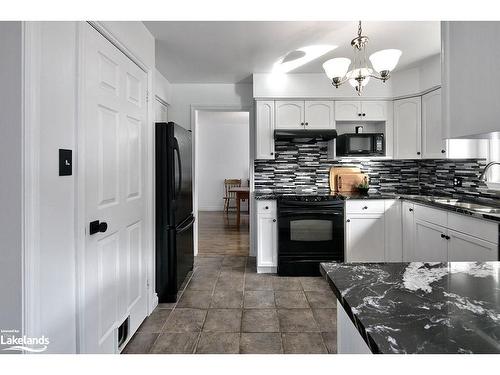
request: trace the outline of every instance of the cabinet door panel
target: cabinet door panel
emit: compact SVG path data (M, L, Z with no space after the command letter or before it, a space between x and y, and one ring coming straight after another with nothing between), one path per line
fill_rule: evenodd
M394 103L394 130L395 136L394 140L395 158L402 159L410 159L421 158L421 101L420 96L416 98L413 98L397 100Z
M274 101L257 101L256 106L256 159L274 159L274 119Z
M276 128L285 129L302 129L304 121L304 101L275 101L276 121Z
M360 101L335 101L335 121L357 121L361 119L361 105Z
M276 218L271 215L257 215L257 228L258 244L257 265L261 267L277 266L277 229Z
M448 242L448 261L452 262L453 261L498 261L498 245L458 232L449 229L448 234L450 238Z
M401 202L398 200L385 200L385 207L385 262L403 262L402 233L402 219Z
M383 101L362 101L361 104L362 119L365 121L385 121L387 118L387 102Z
M422 96L422 158L442 158L446 157L446 143L442 136L441 105L441 96L440 89L439 89Z
M305 101L305 117L306 129L334 129L334 114L333 101Z
M446 262L448 258L447 251L447 240L441 236L446 234L446 228L441 227L415 218L414 252L413 261L424 262Z
M346 224L346 260L349 262L385 262L385 247L384 214L364 214L362 215L350 215Z
M414 212L414 205L409 202L402 202L402 216L403 224L402 222L403 230L402 234L403 252L403 262L410 262L414 261L414 237L415 233Z

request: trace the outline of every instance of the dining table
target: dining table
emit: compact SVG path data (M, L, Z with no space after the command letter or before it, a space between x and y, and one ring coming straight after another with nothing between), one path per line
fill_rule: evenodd
M247 185L247 187L233 187L229 189L229 192L235 194L236 204L237 221L236 223L238 228L240 226L241 218L241 201L244 200L249 200L249 197L250 189ZM250 205L248 202L248 207L250 211Z

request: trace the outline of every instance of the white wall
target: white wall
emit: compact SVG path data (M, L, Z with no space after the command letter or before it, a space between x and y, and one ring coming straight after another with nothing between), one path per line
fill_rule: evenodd
M324 73L296 74L291 73L286 75L264 74L253 74L253 89L255 98L292 98L297 97L326 98L331 99L357 97L355 90L347 83L336 89L331 83ZM379 80L371 79L362 95L363 98L389 98L417 94L441 84L441 75L440 54L424 59L413 67L394 72L389 80L384 83Z
M203 211L221 211L223 208L224 178L235 178L242 179L242 183L246 186L246 180L250 178L249 171L249 112L225 112L199 111L197 119L198 182L198 210ZM234 206L234 201L230 204ZM242 209L247 209L245 205Z
M22 235L22 212L23 203L22 188L23 173L22 162L22 58L22 22L0 22L0 49L3 53L0 62L0 134L0 260L0 329L17 329L21 334L22 322Z
M191 128L191 106L224 106L251 107L253 103L252 84L172 84L172 102L169 110L169 120L173 121L187 129Z
M171 103L172 97L172 86L168 79L163 76L156 68L154 74L154 95L161 100L166 103Z

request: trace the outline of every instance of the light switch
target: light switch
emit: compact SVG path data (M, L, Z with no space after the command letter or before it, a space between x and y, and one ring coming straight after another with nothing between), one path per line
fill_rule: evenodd
M59 176L68 176L72 175L72 150L64 149L59 149Z

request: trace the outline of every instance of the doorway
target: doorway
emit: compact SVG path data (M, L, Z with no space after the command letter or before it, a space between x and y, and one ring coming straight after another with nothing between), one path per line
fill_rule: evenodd
M218 255L239 256L249 256L249 199L245 195L245 190L249 190L250 178L250 126L249 111L214 110L199 110L196 114L196 151L195 155L196 175L195 199L197 203L198 231L198 256ZM240 205L239 216L237 208L238 201ZM237 194L238 187L241 191Z

